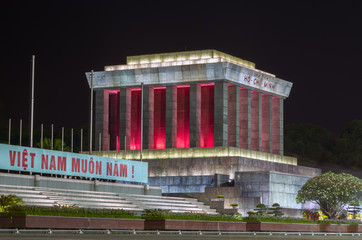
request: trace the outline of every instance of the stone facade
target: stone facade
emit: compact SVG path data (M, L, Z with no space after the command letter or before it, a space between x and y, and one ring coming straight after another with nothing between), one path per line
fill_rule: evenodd
M227 201L234 201L244 206L243 212L254 204L261 202L270 205L276 202L289 209L302 209L301 205L295 204L295 197L299 189L309 178L320 174L320 169L297 166L297 159L284 156L283 137L283 105L290 92L292 84L273 75L255 68L255 64L215 50L194 51L133 56L127 58L127 65L106 66L105 71L86 73L88 83L92 80L95 91L95 138L96 154L125 159L140 159L142 151L142 159L149 164L149 185L161 186L164 194L196 194L202 201L209 202L213 191L224 192L232 192ZM219 176L227 176L223 183L234 183L233 188L214 190L220 186L214 175Z

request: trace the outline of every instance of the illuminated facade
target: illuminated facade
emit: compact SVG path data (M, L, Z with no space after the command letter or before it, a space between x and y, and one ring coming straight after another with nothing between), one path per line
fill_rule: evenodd
M141 83L143 86L143 149L203 148L208 147L232 147L279 155L283 155L283 100L289 96L293 84L278 78L272 74L264 72L255 68L255 64L215 50L194 51L144 55L127 57L127 65L106 66L105 71L93 72L93 87L95 91L95 126L96 150L139 150L141 146ZM91 83L91 73L86 73L89 85Z
M127 57L127 65L106 66L104 71L93 73L93 86L95 90L95 141L96 151L92 154L122 159L140 159L141 135L142 131L142 160L148 162L149 185L162 187L162 192L169 194L185 194L196 193L200 200L208 204L219 194L225 195L225 204L238 203L243 214L255 208L257 202L270 206L277 201L282 207L293 210L291 216L307 206L296 204L295 199L297 192L310 177L320 174L320 169L297 166L297 159L283 155L283 102L289 95L293 83L279 79L275 75L256 69L255 64L215 50L196 51L156 54ZM91 85L91 73L86 73L89 85ZM143 104L143 125L141 114Z

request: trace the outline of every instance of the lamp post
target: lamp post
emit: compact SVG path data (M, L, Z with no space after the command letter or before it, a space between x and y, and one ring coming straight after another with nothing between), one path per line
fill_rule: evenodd
M92 154L92 133L93 117L93 70L91 70L91 91L90 108L90 132L89 153Z
M33 134L34 114L34 78L35 60L35 55L32 55L32 79L31 100L31 115L30 132L30 147L33 147Z

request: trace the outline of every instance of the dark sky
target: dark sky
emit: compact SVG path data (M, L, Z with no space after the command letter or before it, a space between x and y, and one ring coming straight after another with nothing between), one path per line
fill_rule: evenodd
M278 77L294 83L290 96L285 102L285 123L313 123L327 128L336 133L348 122L354 119L362 119L362 73L362 4L357 1L287 1L283 2L273 1L192 1L169 1L165 3L154 1L49 1L34 1L5 3L0 3L1 38L1 63L0 102L4 106L1 113L5 119L11 117L16 123L21 117L26 124L29 120L30 104L31 58L32 54L36 55L35 114L35 127L39 128L41 122L47 127L53 122L58 129L63 126L76 128L89 122L89 99L90 93L84 73L91 70L101 71L105 65L126 64L126 56L131 55L190 50L215 49L254 62L257 68L274 74Z

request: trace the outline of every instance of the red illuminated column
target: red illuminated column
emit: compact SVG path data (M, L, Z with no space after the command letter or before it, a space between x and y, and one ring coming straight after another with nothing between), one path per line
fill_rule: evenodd
M255 91L251 91L251 150L260 151L261 151L261 101L261 95L259 92Z
M239 147L239 138L240 140L239 133L240 133L239 126L239 102L240 104L239 97L239 87L235 85L229 84L228 85L228 107L227 105L228 113L227 117L228 125L228 146Z
M272 147L272 151L274 154L283 155L283 99L277 97L273 97L272 100L272 105L273 103L272 109L273 113L272 118L272 140L273 142Z
M251 91L250 89L240 88L240 113L239 117L240 121L239 126L240 124L240 148L246 149L250 149L251 139L251 129L250 131L251 125Z
M272 147L272 99L270 95L266 94L262 94L262 151L265 152L271 153Z

